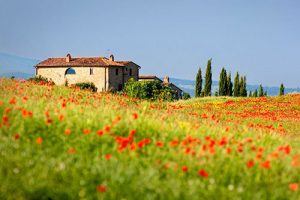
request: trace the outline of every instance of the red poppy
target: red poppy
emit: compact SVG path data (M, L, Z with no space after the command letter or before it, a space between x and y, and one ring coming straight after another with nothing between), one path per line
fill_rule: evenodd
M271 164L269 160L267 160L262 163L260 165L261 168L267 169L271 168Z
M186 172L188 171L188 167L187 166L183 166L181 169L181 171Z
M69 129L65 129L64 134L67 136L71 134L71 130Z
M103 185L98 185L96 188L97 192L99 192L103 193L107 191L107 186L102 184Z
M38 144L39 145L43 143L43 139L40 137L39 136L36 140L36 144Z
M101 136L105 133L104 132L103 130L99 130L98 132L97 130L97 135L100 136Z
M159 141L157 141L156 144L156 146L162 148L164 146L163 142Z
M138 114L136 113L131 114L133 115L133 119L137 119L138 118Z
M21 137L20 136L17 132L14 137L16 141L17 140Z
M252 168L255 164L253 160L249 160L247 163L247 167L250 168Z
M110 160L112 156L111 154L106 154L105 157L106 160Z
M297 183L293 183L289 184L289 189L292 191L298 191L299 187L299 184Z
M62 121L64 118L64 114L63 116L62 114L58 116L58 120Z
M76 153L76 149L72 147L68 149L68 153L71 154L75 154Z
M198 173L199 175L200 176L206 178L209 176L207 172L203 169L200 169Z
M90 133L90 130L88 129L84 129L83 131L83 135L84 134L86 135Z
M104 129L105 132L109 132L110 130L110 126L105 126Z

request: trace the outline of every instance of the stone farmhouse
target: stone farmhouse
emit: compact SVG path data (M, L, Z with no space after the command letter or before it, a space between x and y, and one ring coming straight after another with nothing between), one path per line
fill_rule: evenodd
M82 82L93 82L96 87L98 92L104 91L108 91L113 89L118 90L122 90L126 82L131 78L137 81L140 80L151 80L144 77L150 77L148 76L139 76L139 71L141 67L137 64L131 61L115 61L113 54L109 58L103 57L73 57L69 54L65 57L49 58L39 63L35 67L37 76L41 76L50 79L57 85L64 85L67 81L70 85ZM182 94L182 90L169 82L168 79L166 83L162 81L156 77L162 84L166 84L175 90L179 97L181 98Z

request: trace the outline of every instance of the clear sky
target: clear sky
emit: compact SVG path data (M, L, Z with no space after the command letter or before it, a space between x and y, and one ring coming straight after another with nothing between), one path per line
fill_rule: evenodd
M115 54L115 59L126 60L132 60L142 67L141 73L162 76L167 74L172 77L191 79L195 78L198 67L202 68L203 74L209 57L213 59L213 79L218 81L220 69L224 67L233 73L247 74L247 83L261 83L266 86L278 86L283 81L287 87L300 87L300 0L169 0L111 0L107 1L97 0L0 0L0 52L32 58L43 59L53 56L57 57L64 56L69 53L74 56L108 56L109 52Z

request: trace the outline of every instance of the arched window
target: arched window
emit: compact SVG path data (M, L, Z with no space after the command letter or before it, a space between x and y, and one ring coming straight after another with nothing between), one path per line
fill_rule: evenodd
M65 73L66 75L69 74L76 74L75 70L72 68L68 68Z

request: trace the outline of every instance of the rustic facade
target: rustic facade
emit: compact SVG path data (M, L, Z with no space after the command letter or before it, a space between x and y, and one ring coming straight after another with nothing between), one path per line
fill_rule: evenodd
M119 90L123 88L125 83L131 78L138 81L140 66L131 61L115 61L113 55L110 56L110 58L100 57L80 57L72 58L69 53L65 58L49 58L41 62L35 66L36 70L36 75L40 75L47 78L51 79L56 85L64 85L67 81L69 85L70 84L75 84L81 82L93 82L99 92L104 91L108 91L112 89Z
M176 94L179 99L181 99L183 96L183 90L182 90L178 87L172 83L170 81L168 76L166 76L165 75L164 80L162 80L156 76L154 75L140 75L139 77L139 81L158 81L162 84L166 86L168 86L174 91L175 91Z

